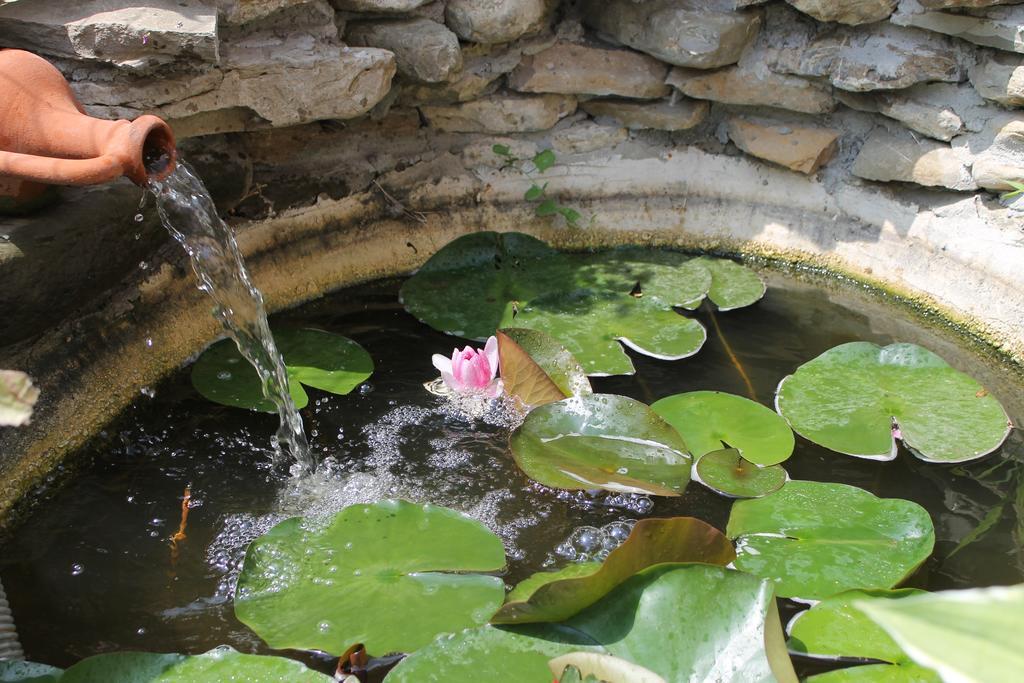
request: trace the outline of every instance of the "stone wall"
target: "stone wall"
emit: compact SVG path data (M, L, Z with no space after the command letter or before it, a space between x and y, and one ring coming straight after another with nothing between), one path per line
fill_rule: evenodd
M0 5L0 45L34 50L56 61L90 114L128 118L151 112L169 119L180 138L367 116L380 119L392 110L415 109L423 125L445 131L507 135L548 129L574 113L628 130L699 131L703 137L800 173L813 174L828 166L853 178L877 182L903 182L961 192L1004 191L1024 177L1024 9L1019 0L579 0L209 0L85 0L17 0ZM846 126L848 112L866 112L851 129Z

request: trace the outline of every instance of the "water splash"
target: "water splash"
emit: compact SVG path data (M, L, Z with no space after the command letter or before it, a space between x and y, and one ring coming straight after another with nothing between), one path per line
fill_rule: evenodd
M275 405L280 419L280 425L272 441L279 460L283 449L288 451L294 460L292 471L296 474L312 471L314 466L300 416L290 396L287 371L269 329L262 295L252 283L232 231L219 217L212 199L202 182L187 164L180 162L166 178L149 180L148 188L155 197L158 212L164 226L187 252L199 281L199 289L209 294L215 304L213 312L244 357L253 365L260 377L264 396Z

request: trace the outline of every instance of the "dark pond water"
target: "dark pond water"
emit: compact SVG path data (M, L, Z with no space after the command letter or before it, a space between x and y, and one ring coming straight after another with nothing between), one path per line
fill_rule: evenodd
M603 539L612 543L624 523L646 516L694 515L724 529L731 502L694 483L678 500L555 492L532 483L516 469L505 447L511 417L498 411L473 420L423 389L423 383L436 377L429 357L463 343L420 324L397 304L397 281L352 288L272 319L274 325L309 325L350 336L374 356L377 371L365 385L346 397L311 392L311 404L302 411L312 449L325 462L316 476L297 483L268 464L276 417L212 405L193 391L186 368L157 387L155 397L144 396L74 459L76 471L37 493L12 536L0 542L0 570L29 659L64 666L94 653L125 649L198 653L225 642L242 651L265 651L259 639L234 619L230 601L233 579L247 542L285 516L334 510L353 503L397 496L457 508L483 521L504 538L510 560L506 578L509 585L537 570L559 566ZM697 356L678 362L659 361L632 353L637 375L594 379L595 391L624 394L649 403L673 393L704 389L748 393L726 350L727 341L749 376L759 400L770 405L779 380L802 363L838 344L854 340L922 342L986 383L1019 422L1010 371L958 348L950 335L921 327L895 307L883 306L853 291L816 288L776 274L763 301L750 308L717 315L718 329L707 312L696 313L709 330L709 341ZM785 465L792 478L850 483L882 496L909 498L926 507L934 519L938 541L935 554L909 583L932 590L1022 582L1017 511L1008 504L991 532L949 557L962 538L1021 483L1022 444L1016 431L1001 452L962 467L927 464L902 451L894 462L882 463L837 455L798 438L796 452ZM181 522L182 497L187 487L191 495L184 540L170 543ZM581 534L580 527L605 527L603 534Z

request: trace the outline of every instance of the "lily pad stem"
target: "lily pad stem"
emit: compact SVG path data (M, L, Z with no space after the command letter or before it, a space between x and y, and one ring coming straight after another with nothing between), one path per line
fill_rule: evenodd
M740 361L723 333L713 309L710 305L705 304L708 313L716 334L721 341L723 347L728 357L742 379L746 387L749 398L754 401L758 401L755 389L750 379Z

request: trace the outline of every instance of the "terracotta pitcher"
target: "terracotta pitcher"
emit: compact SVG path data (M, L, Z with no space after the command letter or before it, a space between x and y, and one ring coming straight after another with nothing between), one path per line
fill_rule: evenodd
M145 115L131 122L126 120L108 121L87 116L60 72L46 60L29 52L12 49L0 49L0 197L12 198L17 202L29 201L50 185L85 185L105 182L124 175L140 186L150 175L163 176L170 172L175 162L174 138L170 127L158 117Z

